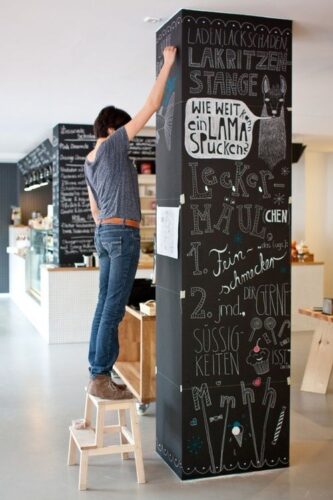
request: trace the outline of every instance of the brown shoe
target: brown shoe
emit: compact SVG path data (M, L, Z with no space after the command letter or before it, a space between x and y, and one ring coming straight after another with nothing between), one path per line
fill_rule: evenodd
M87 392L92 395L104 399L115 400L132 399L133 397L132 393L128 389L122 390L111 380L110 376L106 375L96 375L90 382L87 389Z
M114 379L111 378L111 382L121 390L126 390L127 388L126 384L118 383L116 383Z
M122 390L126 390L127 388L126 384L120 383L116 383L111 377L111 382L118 387L118 389ZM92 382L92 379L90 378L87 388L87 392L90 393L89 390L90 386ZM107 374L106 376L108 376Z

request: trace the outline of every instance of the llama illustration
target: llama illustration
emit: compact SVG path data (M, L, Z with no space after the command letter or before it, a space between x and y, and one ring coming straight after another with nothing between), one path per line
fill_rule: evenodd
M266 118L260 121L259 132L259 157L262 158L271 170L277 163L286 158L286 140L285 117L285 111L284 102L287 89L287 84L284 77L280 75L280 83L271 86L267 75L264 75L262 83L262 91L264 99L264 104L262 110L261 117Z

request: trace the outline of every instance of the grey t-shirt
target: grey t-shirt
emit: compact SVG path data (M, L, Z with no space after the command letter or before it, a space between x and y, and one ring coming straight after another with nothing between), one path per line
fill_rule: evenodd
M94 161L85 160L84 170L87 183L90 187L98 207L100 211L99 218L117 217L131 219L141 221L141 216L137 172L135 167L128 157L128 147L129 143L127 134L125 128L121 127L108 137L99 147Z

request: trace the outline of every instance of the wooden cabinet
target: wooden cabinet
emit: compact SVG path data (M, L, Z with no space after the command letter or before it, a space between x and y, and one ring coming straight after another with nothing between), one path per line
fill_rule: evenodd
M118 359L114 367L115 372L121 377L138 400L142 403L149 403L155 400L156 394L156 377L155 373L156 357L156 342L155 338L156 322L156 318L152 316L147 316L126 305L126 310L124 318L119 327L119 337L120 351Z

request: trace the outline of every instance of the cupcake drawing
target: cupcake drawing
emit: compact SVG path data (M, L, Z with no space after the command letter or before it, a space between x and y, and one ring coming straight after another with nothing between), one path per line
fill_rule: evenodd
M253 367L257 375L262 375L269 372L269 350L266 348L260 348L258 344L259 342L256 345L250 352L246 360L247 363Z

